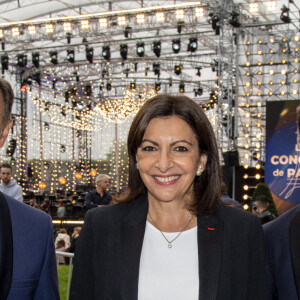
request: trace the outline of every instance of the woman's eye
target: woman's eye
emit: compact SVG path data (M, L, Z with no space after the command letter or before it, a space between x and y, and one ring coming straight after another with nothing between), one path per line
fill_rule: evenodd
M151 146L145 146L147 147L143 147L142 150L143 151L150 151L148 152L152 151L155 151L155 148Z
M185 152L189 150L185 147L183 146L178 146L178 148L177 146L175 150L179 152Z

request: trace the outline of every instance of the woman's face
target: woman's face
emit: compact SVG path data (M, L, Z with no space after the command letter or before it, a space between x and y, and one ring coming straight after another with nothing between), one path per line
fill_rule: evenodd
M206 154L200 157L198 143L196 137L191 128L186 122L177 116L171 116L169 117L160 117L152 119L147 127L141 144L137 151L136 159L138 163L138 167L142 180L147 188L149 201L157 200L158 201L169 202L174 201L181 202L192 201L193 184L196 172L199 166L202 166L202 171L204 171L207 158Z

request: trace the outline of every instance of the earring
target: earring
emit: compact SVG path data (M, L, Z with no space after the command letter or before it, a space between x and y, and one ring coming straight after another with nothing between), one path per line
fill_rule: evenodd
M196 172L196 176L201 176L202 172L201 169L202 171L202 165L200 165L197 170Z
M138 162L136 162L136 168L139 169Z

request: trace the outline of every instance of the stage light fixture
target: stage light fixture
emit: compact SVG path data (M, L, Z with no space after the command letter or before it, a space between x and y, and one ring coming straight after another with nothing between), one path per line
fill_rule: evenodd
M136 85L135 82L131 82L130 85L130 90L135 90L136 89Z
M9 58L7 54L5 54L1 56L2 74L3 72L4 74L4 70L8 70L9 64Z
M4 37L4 33L3 29L0 29L0 38L3 38Z
M182 9L177 9L175 13L176 15L176 19L180 21L182 21L184 18L184 10Z
M118 16L117 21L118 25L121 26L125 26L127 22L126 17L127 16Z
M132 27L128 26L126 27L125 28L124 33L124 37L127 38L128 38L130 33L131 33L132 29Z
M197 67L197 71L196 76L199 77L201 76L201 71L202 67Z
M284 23L291 23L291 18L289 17L289 13L290 9L284 5L283 6L281 9L282 13L281 11L280 20Z
M161 51L161 41L154 41L153 44L153 51L156 56L156 57L160 57Z
M107 18L100 18L99 20L99 24L100 28L107 28L108 26L108 22Z
M50 58L50 62L55 65L59 64L58 63L58 61L57 54L58 56L56 49L55 51L51 51L49 52Z
M160 74L160 64L158 63L153 63L153 70L154 74L158 76L159 78Z
M15 36L19 36L20 35L20 31L19 27L13 27L12 30L12 35Z
M51 34L54 32L54 25L51 23L47 24L45 26L46 33Z
M111 91L112 87L112 85L109 81L108 83L107 81L106 88L107 91Z
M6 152L8 156L12 157L16 149L17 143L16 139L11 138L9 141Z
M81 23L81 28L84 29L88 29L89 27L89 20L82 20Z
M108 46L103 46L102 49L102 55L105 60L109 61L111 56L110 49L110 47Z
M182 72L182 68L184 67L180 64L181 65L175 65L174 68L174 72L176 75L180 75Z
M32 77L32 81L33 80L37 83L39 84L37 85L41 85L41 73L39 72L34 73L31 77Z
M70 44L71 43L71 39L72 35L71 32L67 32L66 34L67 40L67 44Z
M28 32L31 36L32 35L36 34L36 26L35 25L31 25L27 27Z
M145 16L142 12L141 14L137 14L136 17L136 23L139 24L144 24L145 22Z
M69 62L74 63L75 61L75 53L74 49L68 49L67 52L67 56L66 58Z
M17 65L20 67L24 67L22 68L26 67L27 63L27 55L23 54L18 54L17 57Z
M37 68L39 68L39 60L40 56L39 52L33 52L32 55L32 61L33 65Z
M156 82L155 85L155 90L158 91L161 89L161 83L160 82Z
M86 47L86 59L91 63L93 63L93 57L94 51L93 47Z
M267 3L267 10L270 11L275 11L277 6L277 2L273 0L269 1Z
M180 93L184 93L185 89L185 87L184 83L180 83L179 86L179 91Z
M66 32L70 32L72 30L72 26L71 22L64 22L63 25L65 33Z
M139 57L143 57L145 52L144 42L138 42L136 45L136 52Z
M205 16L204 15L204 8L202 7L196 7L195 10L195 15L197 18Z
M121 44L120 47L120 54L123 60L127 60L128 50L128 45L126 44Z
M87 97L88 95L88 97L92 95L92 86L89 84L87 84L85 88L85 93Z
M195 52L196 51L198 46L197 39L195 38L191 38L190 37L188 46L187 50L191 52Z
M199 88L194 89L194 93L195 97L203 95L203 88L201 87L197 87Z
M254 1L255 2L249 3L249 9L250 13L258 13L259 11L259 6L258 2Z
M159 23L161 23L165 21L165 13L163 12L157 12L156 15L156 21Z
M179 53L181 48L181 43L180 39L174 39L172 42L172 48L174 53Z
M50 128L49 123L45 122L44 125L44 129L45 131L49 131Z

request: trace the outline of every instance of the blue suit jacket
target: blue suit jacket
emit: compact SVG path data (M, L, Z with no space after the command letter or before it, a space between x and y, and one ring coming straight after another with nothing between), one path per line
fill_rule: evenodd
M57 271L56 267L55 252L53 241L53 229L50 216L46 215L45 213L17 201L1 193L0 198L0 299L15 300L45 300L53 300L60 299L58 291Z
M299 232L300 224L300 204L282 215L273 221L266 224L263 227L265 233L266 251L266 255L268 270L270 290L272 291L272 299L293 300L298 300L297 289L300 297L300 230Z

